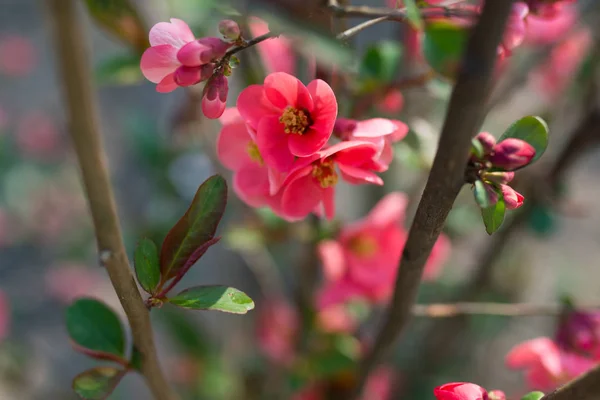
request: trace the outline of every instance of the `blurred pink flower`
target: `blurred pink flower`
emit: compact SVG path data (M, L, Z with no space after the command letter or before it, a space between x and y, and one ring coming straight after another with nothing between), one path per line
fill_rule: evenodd
M272 73L266 77L263 85L252 85L243 90L237 101L238 110L248 125L257 132L257 145L266 164L282 172L288 172L291 168L295 158L311 156L321 149L330 138L338 111L336 98L330 86L322 80L313 80L307 87L295 77L285 73Z
M257 320L257 329L258 345L265 355L273 361L284 365L288 365L294 360L295 339L298 334L299 324L298 317L294 308L284 300L280 299L267 299L259 310L259 314Z
M527 44L536 45L541 45L555 42L563 38L576 23L578 16L577 8L571 5L558 2L553 5L548 5L553 8L538 11L532 8L526 20L527 27L526 38L525 40Z
M528 385L531 389L546 390L551 390L573 379L594 367L598 363L593 360L574 353L567 352L560 349L553 340L547 337L540 337L522 343L514 347L506 356L506 363L509 368L525 370L525 378Z
M326 332L337 333L335 332L344 333L353 332L357 325L357 321L344 304L335 304L318 310L317 315L317 323L322 330Z
M437 400L506 400L505 394L503 392L495 390L488 393L485 389L476 384L463 382L453 382L434 388L434 395Z
M295 72L295 66L296 60L291 41L285 37L279 36L279 37L263 41L256 46L265 66L267 73L282 72L293 75ZM258 17L251 17L249 20L249 27L253 38L269 32L269 28L267 23Z
M363 298L377 303L388 299L393 289L394 282L407 233L402 226L407 200L404 194L396 192L387 195L377 204L365 218L343 227L337 239L322 241L318 249L324 272L326 283L319 296L319 307L323 309L356 298ZM425 268L423 278L427 280L434 279L438 276L440 269L447 257L450 245L449 240L442 234L435 245Z
M49 268L44 277L45 285L47 293L53 298L64 304L69 304L79 297L92 296L103 283L105 277L97 270L77 264L65 264L60 266Z
M386 400L391 399L392 394L393 384L395 381L395 371L390 366L383 366L375 370L370 374L360 399L363 400Z
M30 74L33 70L38 62L37 57L36 50L32 42L29 38L16 35L8 35L0 38L0 73L10 76L17 77L22 77Z
M16 142L19 148L25 155L42 159L48 159L58 157L61 149L61 141L60 132L55 123L54 119L47 114L40 111L33 111L23 116L19 121L15 132L16 138Z
M550 100L556 99L568 86L576 75L577 70L585 59L593 42L592 34L589 29L585 28L577 31L568 36L552 50L548 61L540 65L537 69L533 70L530 76L533 84L535 88Z
M600 312L586 312L574 310L566 316L562 318L556 335L556 343L561 349L588 356L600 362Z
M169 381L181 385L192 385L198 382L201 378L202 366L200 361L195 357L188 355L181 355L183 356L174 357L166 361L168 366L166 369L169 375Z
M0 289L0 343L8 336L9 332L11 316L11 312L9 302L7 297L4 292Z
M379 111L384 113L391 114L395 114L399 113L402 109L404 104L404 98L400 90L392 90L387 93L384 97L377 105Z

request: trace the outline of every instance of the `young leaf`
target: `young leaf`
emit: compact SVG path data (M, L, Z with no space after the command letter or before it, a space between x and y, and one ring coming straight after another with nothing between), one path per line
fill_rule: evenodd
M368 48L362 60L360 67L360 74L363 78L381 83L389 82L396 76L402 57L402 49L397 42L387 41L383 41L375 45Z
M127 54L113 57L99 64L95 69L95 74L97 82L101 85L107 84L126 85L137 84L143 80L143 76L139 65L140 61L139 55L135 54Z
M86 371L76 376L73 380L72 386L74 391L82 398L88 400L101 400L105 399L109 396L125 374L126 371L111 367L97 367Z
M490 199L487 191L483 182L479 180L476 180L474 186L474 196L476 201L480 208L484 209L490 206Z
M548 143L548 135L549 131L548 126L544 120L537 116L526 116L513 123L503 134L498 141L499 142L508 138L514 138L523 140L532 146L536 152L534 157L528 165L530 165L539 159L546 150Z
M413 27L419 31L423 29L423 21L421 17L420 11L417 5L414 0L404 0L404 4L406 9L406 15L409 21Z
M125 338L122 326L116 314L104 304L98 300L87 298L82 298L77 300L66 309L66 324L69 335L76 345L90 350L94 352L105 353L121 358L124 356L125 342Z
M485 153L483 146L479 140L475 138L473 138L471 142L472 143L471 152L473 155L479 159L481 159L484 157Z
M487 233L490 235L497 231L501 225L504 219L505 213L505 201L500 197L496 204L486 208L481 209L482 218L486 228Z
M150 294L154 294L154 291L159 283L160 279L160 267L158 250L155 244L150 239L144 238L137 244L134 255L134 261L135 269L138 281L144 290Z
M437 22L428 25L425 29L422 44L424 57L432 68L441 75L452 79L455 75L460 64L465 44L468 37L468 29L455 25L443 22Z
M225 179L218 175L214 175L206 180L199 188L190 207L183 216L170 231L165 238L160 253L160 268L163 281L178 276L178 271L183 268L196 251L213 238L226 206L227 196L227 185Z
M540 400L544 395L544 393L537 391L536 392L532 392L524 396L523 396L521 400Z
M244 293L234 288L223 286L198 286L184 290L174 297L167 300L171 303L184 308L199 310L212 310L240 314L245 314L254 308L254 301Z

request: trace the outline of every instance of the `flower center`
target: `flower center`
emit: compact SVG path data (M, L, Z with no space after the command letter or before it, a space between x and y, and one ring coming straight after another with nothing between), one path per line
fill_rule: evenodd
M313 166L312 175L319 183L322 188L328 188L336 185L338 180L338 176L335 170L335 166L333 160L326 160L318 163Z
M354 254L360 257L368 257L372 256L376 253L378 249L378 245L376 239L370 236L364 234L360 234L350 239L349 243L349 247Z
M309 115L307 111L294 108L295 107L288 106L284 111L280 118L279 117L279 122L283 124L285 133L291 134L290 133L302 135L307 130L311 123Z
M262 166L264 165L264 161L255 142L251 140L248 144L247 148L247 152L251 160L257 163Z

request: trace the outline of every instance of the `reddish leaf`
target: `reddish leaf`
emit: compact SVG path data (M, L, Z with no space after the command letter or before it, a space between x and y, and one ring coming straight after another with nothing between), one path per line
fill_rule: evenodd
M98 360L111 361L119 364L125 366L123 367L128 367L129 363L126 359L115 354L110 353L101 351L93 350L79 345L73 341L71 341L72 348L76 351L85 355L91 358Z
M190 207L184 215L168 233L162 245L160 257L161 276L163 281L176 277L182 269L191 267L206 250L205 245L213 239L217 228L225 209L227 200L227 185L225 179L218 175L214 175L205 181L199 188ZM205 247L203 251L198 250Z

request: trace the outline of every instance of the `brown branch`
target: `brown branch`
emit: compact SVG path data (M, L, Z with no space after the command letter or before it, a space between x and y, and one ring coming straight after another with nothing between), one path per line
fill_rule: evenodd
M449 318L467 315L486 315L512 317L539 316L558 316L565 311L565 306L558 304L538 304L516 303L512 304L504 303L474 303L462 302L464 303L442 304L418 304L413 306L412 313L414 317L441 318ZM600 310L600 305L578 306L576 310L594 312Z
M596 400L600 398L600 366L598 366L593 369L557 389L541 398L540 400Z
M359 394L369 374L405 327L410 317L410 311L416 297L425 263L443 227L444 223L463 184L463 172L467 161L471 138L476 134L484 115L484 108L490 92L494 67L496 59L496 50L502 36L511 7L512 1L486 2L479 21L473 31L464 56L461 70L454 88L432 168L405 245L401 259L392 300L383 325L377 335L372 347L361 364L355 395Z
M357 17L374 18L385 17L389 20L404 22L408 20L407 14L405 9L395 9L364 6L341 6L337 0L329 0L328 10L338 17ZM454 8L447 8L433 7L419 10L423 19L448 18L453 17L474 18L479 17L478 13L468 9Z
M168 385L159 365L152 334L152 329L148 312L141 297L130 269L126 251L123 244L114 198L111 187L99 130L93 87L91 83L93 79L85 52L88 47L81 28L81 19L77 12L74 0L50 0L49 5L55 25L55 41L58 66L64 85L64 90L71 126L69 130L79 162L89 206L92 215L101 263L106 267L109 276L129 321L134 343L142 357L142 372L156 400L170 400L176 398Z

